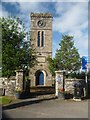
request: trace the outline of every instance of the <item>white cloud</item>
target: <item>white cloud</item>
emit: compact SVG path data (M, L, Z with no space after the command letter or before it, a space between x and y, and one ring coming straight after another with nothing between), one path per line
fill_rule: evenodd
M37 3L33 2L28 3L26 2L27 3L21 2L19 3L21 11L28 12L34 11L38 11L40 9L39 5L40 7L40 3L36 2Z
M75 36L74 37L74 41L75 45L79 52L81 56L86 55L88 55L88 34L85 34L81 31L77 30L77 31L69 33L69 35Z
M2 0L2 2L19 2L17 3L22 2L56 2L53 0Z
M28 30L30 30L30 16L31 12L41 12L42 10L41 11L42 7L41 4L38 2L19 2L19 8L20 12L17 16L21 18L24 22L27 29ZM43 10L44 12L44 9Z
M61 4L56 5L56 11L59 16L60 14L60 16L54 19L54 25L53 23L54 30L56 30L62 32L69 32L73 30L81 29L81 26L85 25L85 24L88 19L88 4L86 3L78 3L74 5L70 4L70 6L69 4L67 8L67 4L62 6L59 5ZM63 7L61 11L57 11L59 10L58 7ZM65 10L62 10L64 9L65 7ZM57 25L58 23L58 27Z
M70 0L2 0L2 2L88 2L90 0L72 0L74 1Z
M86 32L84 35L83 30L85 30L85 32L88 26L88 3L78 3L80 2L72 3L74 2L68 3L58 2L55 4L56 10L56 14L59 16L53 19L53 31L56 31L61 33L59 34L66 33L67 33L74 36L75 46L78 48L80 55L87 54L88 48L88 39L87 35L88 33ZM26 22L25 24L28 24L25 26L29 27L30 17L29 19L30 13L31 12L39 12L43 11L41 12L47 11L47 8L41 5L41 3L37 2L33 3L35 2L25 3L21 2L19 3L20 7L21 15ZM53 48L53 53L54 53L58 46L57 44L59 44L54 42L56 41L53 41L53 46L56 46L54 47ZM28 12L28 17L25 17L26 15Z
M88 31L87 33L88 25L88 0L80 0L76 1L76 0L69 2L65 2L65 0L61 0L63 1L62 3L60 0L42 0L42 2L47 2L51 1L54 2L56 13L54 14L57 14L57 17L54 17L53 20L53 32L56 31L60 33L61 34L66 33L72 35L74 35L75 46L79 49L79 53L82 55L87 54L88 50ZM37 0L33 0L33 3L32 0L1 0L3 1L10 2L10 4L17 4L13 2L18 2L19 4L18 9L20 10L20 14L16 15L22 18L25 23L25 27L26 25L29 30L30 28L30 13L33 12L45 12L50 11L48 10L52 8L47 8L46 6L42 6L42 4ZM54 48L53 46L53 54L58 47L58 43L54 43L57 41L55 40L52 41L54 42L53 44ZM6 17L8 14L8 12L3 9L3 13ZM0 15L1 13L2 9L1 11L0 9ZM81 1L83 2L78 2ZM57 3L55 2L57 1Z
M53 29L55 31L59 31L60 33L73 35L74 36L75 46L78 48L80 55L87 54L88 54L88 3L80 3L76 2L78 3L66 3L68 4L62 3L58 4L57 2L56 7L56 12L58 16L59 17L54 18Z

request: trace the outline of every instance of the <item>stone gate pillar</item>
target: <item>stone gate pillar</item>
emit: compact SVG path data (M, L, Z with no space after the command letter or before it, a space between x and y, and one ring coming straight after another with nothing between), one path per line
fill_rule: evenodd
M55 92L56 90L55 94L58 98L58 94L59 90L63 88L64 84L63 71L55 71L56 76L55 79L55 90L56 88Z
M23 85L24 83L23 78L24 80L23 70L21 68L20 70L16 70L16 89L18 86L21 90L22 92L23 90Z

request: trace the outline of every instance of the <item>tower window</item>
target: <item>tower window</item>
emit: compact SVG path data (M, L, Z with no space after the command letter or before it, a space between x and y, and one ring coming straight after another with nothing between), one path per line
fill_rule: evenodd
M38 44L37 42L39 48L40 46L40 31L38 31Z
M43 48L44 44L44 31L42 31L42 36L41 45Z

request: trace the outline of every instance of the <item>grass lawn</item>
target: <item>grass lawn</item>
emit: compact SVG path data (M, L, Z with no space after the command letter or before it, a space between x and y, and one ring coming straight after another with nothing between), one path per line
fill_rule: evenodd
M0 104L4 105L12 103L16 101L17 100L13 97L6 96L2 96L1 98L0 96Z

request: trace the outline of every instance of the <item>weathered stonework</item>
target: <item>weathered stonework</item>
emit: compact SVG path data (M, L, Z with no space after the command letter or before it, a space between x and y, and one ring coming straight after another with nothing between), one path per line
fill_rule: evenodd
M74 85L75 83L80 81L80 79L76 79L72 78L74 79L65 79L65 91L66 91L72 94L74 93Z
M56 76L55 81L55 94L58 98L58 93L61 91L59 90L63 88L63 81L64 83L63 79L64 75L63 77L63 71L55 71Z
M16 70L16 76L12 76L9 78L3 78L5 77L0 78L0 88L1 92L0 90L0 96L5 95L10 96L14 96L16 88L19 87L21 91L22 90L23 92L24 85L24 81L23 70Z
M38 63L39 64L33 67L35 68L31 69L29 76L31 80L31 86L36 86L36 83L37 79L36 79L40 71L41 72L44 74L44 84L42 85L47 86L51 86L52 84L52 76L48 68L48 64L47 59L48 56L52 57L52 15L48 13L31 13L31 22L30 33L31 45L33 45L34 49L35 47ZM44 36L44 45L42 46L38 46L37 44L38 40L38 33L40 30L40 41L42 38L41 34L43 30ZM40 20L43 20L45 25L42 27L39 26L38 23ZM41 45L41 43L39 44Z
M80 79L75 79L77 78L73 79L75 78L72 79L68 78L70 79L65 78L64 73L63 75L63 71L55 71L56 75L55 81L56 95L57 96L59 95L57 94L64 91L61 90L63 90L71 94L74 94L74 84L80 81L80 80L83 81Z
M14 96L16 83L16 80L9 80L7 83L6 87L5 85L5 95L10 96Z
M11 76L10 78L3 78L5 77L0 78L0 79L2 83L2 87L0 87L0 91L1 89L0 93L0 97L2 95L13 96L15 92L16 80L15 76Z
M16 70L16 88L18 88L19 87L21 91L23 91L24 79L23 72L22 68L21 70Z

